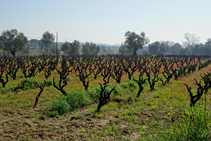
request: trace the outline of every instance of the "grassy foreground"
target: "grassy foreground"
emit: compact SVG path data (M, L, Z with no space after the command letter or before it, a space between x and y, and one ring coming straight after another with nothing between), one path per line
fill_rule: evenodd
M196 87L194 82L194 78L199 79L202 74L211 70L211 64L208 67L184 77L182 77L177 80L173 80L165 86L161 86L161 81L157 83L154 91L151 91L147 83L145 85L144 89L139 98L135 98L139 87L133 82L128 82L125 78L122 83L118 86L118 90L112 94L112 98L121 99L121 103L115 100L102 107L101 111L99 113L95 112L97 108L97 104L95 101L83 100L83 106L78 105L78 107L74 109L67 109L72 112L65 112L64 103L57 102L60 104L60 109L64 107L64 111L62 115L54 110L53 109L49 115L49 110L52 109L52 103L66 99L50 84L45 88L44 92L41 96L36 109L32 108L36 95L39 91L39 89L30 88L26 90L21 90L15 93L9 90L22 81L21 76L19 80L13 81L11 80L5 89L1 88L0 101L0 140L173 140L210 140L211 129L210 102L211 98L209 90L206 96L207 106L206 112L204 109L205 101L204 95L202 98L196 105L194 110L189 108L189 96L185 86L182 84L185 83L191 85L193 93L196 93ZM79 93L82 95L86 95L83 88L78 80L73 77L68 83L70 87L65 88L69 94ZM98 89L96 84L101 80L95 80L98 82L91 82L91 88L90 93ZM42 80L41 73L37 79Z

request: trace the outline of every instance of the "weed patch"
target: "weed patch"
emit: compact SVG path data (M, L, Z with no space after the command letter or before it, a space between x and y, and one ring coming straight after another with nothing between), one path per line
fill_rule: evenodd
M175 124L171 124L173 125L168 129L164 130L160 129L156 138L159 140L164 141L164 140L179 141L196 140L205 141L209 141L211 138L210 127L211 129L211 116L210 111L206 110L202 107L198 107L200 108L191 108L185 111L183 115L182 120Z

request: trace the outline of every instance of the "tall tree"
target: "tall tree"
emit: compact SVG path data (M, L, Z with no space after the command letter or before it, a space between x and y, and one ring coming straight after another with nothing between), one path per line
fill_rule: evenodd
M100 46L97 45L91 42L92 43L87 42L86 43L82 45L82 49L81 52L85 55L97 55L100 51Z
M70 55L74 55L72 56L76 55L79 55L79 51L80 45L79 41L75 40L71 43L71 50Z
M173 42L168 41L164 41L160 42L156 41L156 42L150 44L148 48L148 49L150 53L151 54L166 55L170 52L169 47L172 43Z
M179 52L179 55L190 55L191 53L191 49L187 47L185 48L181 48Z
M7 41L1 42L3 49L11 53L14 58L16 56L16 52L19 51L24 50L22 49L26 49L29 48L25 46L28 46L28 40L26 36L21 32L17 33L19 32L15 29L10 29L12 30L7 30L3 31L1 35L6 40Z
M146 36L145 38L145 33L143 32L139 35L134 32L127 31L125 34L125 46L129 49L133 49L133 55L136 56L137 54L137 50L143 48L144 45L149 43L149 40Z
M167 55L170 51L169 47L170 49L169 45L170 47L170 42L168 41L162 41L164 42L160 42L159 49L160 47L159 51L159 55Z
M210 55L211 53L211 38L206 40L208 41L206 42L205 43L204 48L201 48L203 55Z
M48 55L49 48L53 46L52 45L54 41L54 39L55 39L53 34L48 32L47 30L46 32L44 32L41 40L44 45L45 55Z
M37 40L39 41L37 42L40 47L43 46L44 46L42 41L41 40Z
M67 42L65 42L65 43L61 45L60 49L61 49L62 52L63 50L64 54L66 54L67 55L71 53L71 43Z
M2 36L0 36L0 50L4 48L3 47L2 43L6 41L6 40L7 39Z
M206 49L204 44L202 43L198 43L200 44L195 44L191 49L192 55L206 55L203 53L207 53L203 51L207 50ZM211 52L209 50L206 51Z
M156 41L153 43L149 44L148 49L149 52L152 56L154 54L158 54L160 49L160 42Z
M206 46L210 46L211 48L211 38L207 39L207 42L205 44Z
M178 55L180 50L182 46L178 43L175 43L174 45L170 47L170 54L174 55Z
M184 35L185 42L184 40L183 44L184 46L190 48L192 47L199 42L199 37L194 34L186 33Z

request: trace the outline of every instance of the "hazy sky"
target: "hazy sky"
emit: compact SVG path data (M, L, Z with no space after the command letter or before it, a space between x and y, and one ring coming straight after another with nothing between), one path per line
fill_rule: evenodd
M95 43L120 44L125 40L124 35L126 31L133 31L139 34L143 31L145 32L151 43L155 41L167 40L182 43L184 40L184 34L187 33L195 34L200 37L200 41L204 43L209 38L211 38L211 0L0 0L0 32L9 29L17 29L18 31L23 32L28 39L35 38L40 39L45 31L49 31L55 35L57 31L59 35L59 41L72 41L75 39L82 42L91 41Z

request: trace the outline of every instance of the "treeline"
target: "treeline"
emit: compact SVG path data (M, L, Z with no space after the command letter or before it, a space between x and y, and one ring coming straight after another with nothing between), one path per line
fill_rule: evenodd
M95 44L91 42L87 42L81 46L83 47L81 49L80 46L80 42L76 40L72 42L67 42L63 43L59 49L58 46L55 42L55 38L53 34L47 31L43 33L41 40L33 39L29 42L27 38L22 32L18 32L18 30L14 29L10 29L12 30L7 30L3 31L0 37L0 50L3 50L2 54L4 55L2 56L10 56L14 57L17 56L17 53L24 54L29 54L29 49L30 49L29 45L34 49L38 49L39 54L47 56L50 55L60 55L60 50L61 52L62 50L65 55L80 55L78 54L87 55L97 55L100 51L100 46Z
M203 43L199 43L199 38L193 34L186 33L184 37L185 39L182 45L178 43L174 43L170 41L160 41L162 42L157 41L149 44L150 40L146 37L144 32L140 33L140 35L133 32L127 31L125 34L125 39L124 44L121 45L119 49L119 53L124 54L130 54L136 57L138 49L143 49L144 45L148 45L148 49L142 52L143 55L210 55L211 51L211 39L207 39L207 42ZM96 55L100 53L101 46L91 42L87 42L81 46L80 42L76 40L72 42L66 42L59 47L55 42L55 38L53 34L47 31L43 33L41 40L35 40L37 39L30 40L30 46L32 46L38 50L39 54L47 56L50 55L60 55L60 51L62 51L64 55L70 56L75 55ZM29 54L29 42L26 36L22 32L18 32L16 29L14 29L3 31L0 37L0 50L3 50L3 55L12 55L13 57L17 56L17 52L24 54Z
M181 44L177 43L167 42L169 41L163 42L159 42L157 41L153 43L149 44L148 49L148 50L150 54L163 55L168 55L166 54L175 55L210 55L211 53L211 39L208 39L207 42L203 43L197 43L192 45L182 46Z
M207 42L203 43L200 43L199 41L199 37L193 34L186 33L184 36L185 42L184 40L183 44L171 42L172 41L156 41L148 45L145 50L142 51L142 54L145 55L210 55L211 53L211 39L207 39ZM119 52L123 54L132 54L133 50L133 48L129 48L124 44L119 48Z

